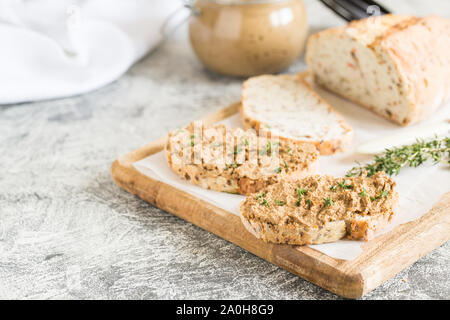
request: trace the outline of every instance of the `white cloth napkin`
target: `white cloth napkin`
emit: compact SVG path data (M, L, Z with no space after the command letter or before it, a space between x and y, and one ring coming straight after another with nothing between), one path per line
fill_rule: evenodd
M168 17L182 7L182 0L35 0L31 1L17 0L0 0L0 104L14 103L64 97L80 94L96 89L109 83L121 76L129 67L146 53L160 43L163 37L161 28ZM179 14L170 19L172 26L188 15L187 11L180 10Z

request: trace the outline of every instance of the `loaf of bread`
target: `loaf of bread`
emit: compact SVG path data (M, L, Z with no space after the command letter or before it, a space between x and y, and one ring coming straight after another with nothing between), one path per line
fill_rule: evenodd
M326 243L338 240L346 236L351 239L359 239L368 240L374 237L375 232L381 229L391 220L398 201L398 193L394 190L395 182L383 173L378 173L370 177L363 176L348 178L339 178L318 175L310 176L298 181L274 184L257 193L249 195L240 205L241 220L247 229L258 238L267 242L297 245Z
M287 141L279 141L259 136L252 130L245 131L239 128L231 130L224 125L204 126L200 123L192 123L185 128L170 132L166 146L166 153L169 165L178 176L194 184L207 189L231 193L248 194L256 192L269 185L283 180L288 181L298 179L315 172L318 166L318 153L314 146L307 144L294 144Z
M269 136L275 136L284 141L289 141L293 143L309 143L315 146L322 155L332 154L338 151L343 151L352 141L353 131L350 125L323 100L304 80L302 75L265 75L251 78L244 82L243 87L241 109L241 118L245 128L253 128Z
M385 15L352 22L348 26L329 29L311 36L307 44L306 61L318 84L344 97L357 103L390 120L403 126L414 123L426 118L450 98L450 20L435 16L430 16L421 18L396 15Z

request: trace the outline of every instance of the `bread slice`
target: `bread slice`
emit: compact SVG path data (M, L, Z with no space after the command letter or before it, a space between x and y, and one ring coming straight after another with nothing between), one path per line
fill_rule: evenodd
M257 237L267 242L297 245L326 243L338 240L346 236L351 239L359 239L368 240L374 237L375 232L383 228L391 219L398 201L398 193L394 190L395 182L383 173L378 173L370 177L363 176L348 178L339 178L318 175L307 177L301 180L275 184L268 187L257 193L250 195L240 205L241 220L247 229Z
M288 181L298 179L315 172L318 166L318 152L314 147L308 144L294 144L287 141L280 141L259 136L252 130L245 131L239 128L232 130L223 125L204 126L199 122L191 124L185 128L170 132L166 146L166 153L169 165L178 176L194 184L207 189L231 193L248 194L256 192L269 185L284 180Z
M315 146L323 156L344 150L351 142L353 135L353 131L350 125L321 98L301 76L295 75L264 75L251 78L244 82L243 86L241 110L241 118L245 128L253 128L269 136L275 136L282 140L297 143L309 143Z
M450 20L435 16L421 18L396 15L385 15L352 22L348 26L329 29L318 33L310 37L307 44L306 61L318 84L348 99L353 101L394 122L404 126L425 119L450 98Z

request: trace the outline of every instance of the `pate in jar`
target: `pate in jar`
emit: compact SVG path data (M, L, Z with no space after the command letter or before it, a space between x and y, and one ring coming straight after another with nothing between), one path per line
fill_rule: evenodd
M307 34L307 24L305 7L302 0L193 0L188 3L192 13L189 24L189 35L192 46L197 56L208 69L226 75L244 77L277 72L289 66L303 51Z

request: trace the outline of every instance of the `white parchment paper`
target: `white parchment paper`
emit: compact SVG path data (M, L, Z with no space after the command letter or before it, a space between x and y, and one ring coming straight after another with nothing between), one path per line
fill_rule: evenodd
M417 168L404 168L396 178L397 184L397 190L400 196L400 205L396 215L388 227L379 234L387 232L399 225L417 219L429 211L434 203L440 199L446 192L450 191L450 167L444 164L436 165L428 164ZM365 141L405 129L393 124L354 104L344 100L332 94L317 88L315 89L337 110L345 117L352 126L355 134L352 146L347 152L329 156L321 156L319 173L345 177L346 172L355 165L355 161L365 162L370 161L373 157L359 155L354 152L356 146ZM171 170L166 161L164 152L160 152L134 163L137 170L146 175L189 193L199 198L215 205L234 214L239 215L238 208L239 203L244 200L245 196L224 193L203 189L193 185L181 179ZM362 252L361 241L341 240L333 243L309 246L334 258L353 260ZM450 118L450 104L443 107L427 122L431 123L440 120ZM237 113L221 122L230 127L242 127Z

